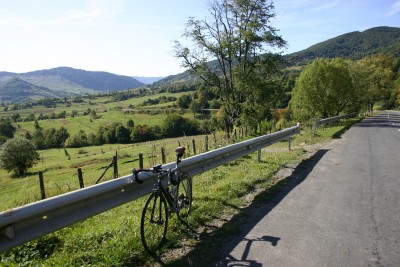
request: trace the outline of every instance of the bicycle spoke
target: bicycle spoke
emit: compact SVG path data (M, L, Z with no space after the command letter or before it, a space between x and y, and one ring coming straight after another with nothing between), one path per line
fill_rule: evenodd
M157 194L152 194L147 201L143 210L141 224L141 234L142 242L146 250L154 254L161 245L165 238L168 220L167 213L166 204L165 199L161 196Z

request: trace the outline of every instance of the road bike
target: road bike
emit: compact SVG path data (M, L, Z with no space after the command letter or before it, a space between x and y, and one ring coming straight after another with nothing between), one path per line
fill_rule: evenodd
M181 172L179 168L179 164L185 152L185 147L179 147L175 149L176 155L176 166L171 169L163 169L161 164L148 169L133 169L133 174L137 183L143 183L138 174L142 172L149 172L156 175L152 175L155 180L153 189L144 206L141 219L141 240L145 250L153 254L159 249L165 240L169 217L176 213L180 221L189 214L192 204L192 178L186 173ZM163 186L166 181L168 186Z

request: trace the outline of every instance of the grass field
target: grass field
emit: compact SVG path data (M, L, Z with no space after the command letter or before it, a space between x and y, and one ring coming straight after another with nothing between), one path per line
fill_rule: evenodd
M124 126L130 118L135 122L135 125L159 125L163 118L165 118L165 109L173 106L175 102L162 103L149 106L141 106L142 103L150 98L155 99L163 96L168 97L173 97L177 98L184 94L189 94L193 92L185 92L183 93L165 93L149 96L138 97L116 102L112 102L110 97L98 97L94 99L87 99L82 103L70 103L71 107L64 104L58 104L56 108L37 107L29 109L24 109L4 112L0 111L0 118L10 117L14 114L20 114L21 118L25 118L30 114L35 114L36 118L41 113L44 115L53 113L58 114L64 111L68 114L65 119L53 119L39 120L39 125L44 129L65 127L72 136L80 130L84 130L87 134L94 133L99 126L114 122L121 122ZM17 134L23 134L27 131L34 132L34 121L26 122L21 122L13 123L17 130ZM95 119L87 115L82 117L82 113L88 109L95 110L97 115ZM75 110L80 115L73 118L68 115ZM182 116L193 118L193 114L187 113ZM131 112L129 111L132 106L134 110Z
M258 188L270 194L282 186L272 179L274 172L289 163L298 162L304 152L302 146L317 142L322 142L339 136L354 120L342 125L330 128L320 129L317 137L313 137L310 131L304 131L293 139L292 145L294 149L288 151L286 142L275 143L273 152L262 151L262 161L258 163L256 153L249 155L197 176L193 177L193 187L194 193L193 210L187 221L187 225L181 223L174 217L170 220L167 236L167 242L160 252L164 255L169 255L176 251L181 251L182 243L195 248L198 242L190 229L200 229L216 219L239 212L241 206L246 203L246 194ZM0 264L7 266L135 266L152 265L156 260L145 253L140 242L139 221L145 198L142 198L61 230L1 255ZM52 184L52 180L62 180L55 190L63 191L65 187L76 188L78 183L72 164L77 164L95 159L105 161L84 166L84 177L98 177L97 168L106 165L118 146L103 146L99 147L85 148L86 153L82 154L77 150L68 149L71 160L66 160L63 150L50 150L42 153L46 163L34 170L45 169L45 183ZM26 186L26 193L20 193L25 187L23 183L36 184L35 175L22 180L11 179L0 173L1 186L7 190L14 187L15 192L10 192L3 209L30 200L29 194L39 196L38 187ZM195 266L207 266L206 254L209 259L218 256L218 247L210 244L198 249L198 255L191 258L198 261ZM136 155L139 151L143 152L145 146L138 147L130 146L119 146L118 155L125 154ZM129 168L121 167L121 175L126 174L132 169L132 157L120 158L121 166L129 165ZM222 235L231 235L240 231L240 226L224 224ZM188 263L166 256L165 263L173 266L187 266ZM177 143L177 139L159 141L169 152ZM207 244L207 234L202 237L202 242ZM150 149L147 153L151 154L152 144L147 144ZM199 136L198 143L205 137ZM189 143L191 139L180 141ZM85 178L85 183L89 182L89 178Z

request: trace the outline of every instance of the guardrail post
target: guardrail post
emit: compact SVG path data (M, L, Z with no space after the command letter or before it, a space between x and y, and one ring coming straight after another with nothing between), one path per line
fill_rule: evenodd
M78 175L79 185L81 189L84 188L84 184L83 179L82 170L83 169L79 168L77 170Z
M208 135L206 135L205 138L205 151L208 151L209 149L208 141L209 141Z
M143 154L141 153L139 153L139 169L143 169Z
M261 162L261 150L262 149L258 150L258 156L257 159L258 157L258 162Z
M43 174L40 170L39 173L39 181L41 196L42 199L46 199L45 190L44 185Z
M317 119L314 123L312 130L313 131L313 135L315 136L317 132L317 129L319 125L319 119Z
M117 156L113 156L113 166L114 174L114 178L118 178L118 167L117 160Z
M288 146L290 152L291 150L291 137L289 137L288 142Z
M166 160L165 149L164 147L161 147L161 154L162 164L166 164Z

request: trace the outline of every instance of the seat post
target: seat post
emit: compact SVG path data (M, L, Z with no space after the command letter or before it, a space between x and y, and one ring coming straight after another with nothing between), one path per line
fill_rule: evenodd
M176 153L177 160L176 162L177 166L181 161L181 159L185 153L185 147L179 147L174 150Z

